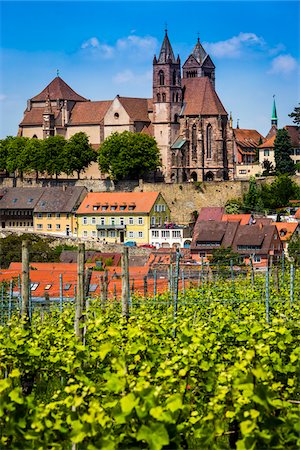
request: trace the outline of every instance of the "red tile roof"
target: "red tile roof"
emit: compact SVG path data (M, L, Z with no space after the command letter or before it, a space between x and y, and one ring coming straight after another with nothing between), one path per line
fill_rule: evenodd
M296 230L299 224L297 223L299 222L275 222L276 227L278 231L279 235L281 241L285 241L290 239Z
M276 136L277 135L274 135L268 139L262 144L257 148L272 148L274 147L274 143Z
M29 111L25 111L24 116L21 123L19 124L22 126L30 125L31 126L36 125L41 126L43 123L43 117L44 107L34 107ZM52 107L52 113L54 114L54 118L57 125L61 125L61 119L60 115L61 111L58 109Z
M112 102L111 100L107 101L80 102L75 104L72 110L70 118L68 125L96 124L100 124L102 122L105 115L108 109Z
M188 116L191 115L227 115L227 113L223 106L208 77L204 77L200 78L188 78L182 80L182 85L185 89L184 90L184 105L183 114Z
M235 129L233 130L235 139L238 146L247 148L251 148L255 149L258 145L260 140L260 138L263 142L264 138L258 131L249 129Z
M43 102L47 100L49 94L50 100L55 100L59 99L61 100L82 101L86 101L88 100L79 95L68 85L59 77L56 77L37 95L30 99L35 102L41 101Z
M145 213L149 213L158 197L160 194L156 192L89 192L78 209L76 214L105 214L120 213L124 214ZM100 205L104 205L108 204L108 210L102 210ZM127 207L131 204L135 205L135 209L131 210ZM116 205L116 210L111 210L110 205ZM124 210L120 209L123 204L127 206ZM93 206L99 206L99 209L95 211Z
M220 220L229 222L233 221L237 221L240 222L241 225L245 225L249 224L251 218L251 214L223 214L222 219Z
M300 127L287 125L287 126L283 127L287 130L289 134L291 139L292 145L294 147L300 148Z
M135 122L139 121L146 122L150 122L150 120L148 114L148 99L142 98L137 98L121 97L119 96L118 98L120 102L128 114L131 120Z
M199 221L220 220L221 220L225 210L223 207L204 207L200 209L199 214L197 219L197 223Z

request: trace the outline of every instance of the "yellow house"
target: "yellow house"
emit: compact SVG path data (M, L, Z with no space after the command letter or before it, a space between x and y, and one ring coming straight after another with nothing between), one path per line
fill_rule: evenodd
M81 186L73 186L67 187L49 187L44 189L44 191L34 209L33 218L34 232L54 234L68 236L77 236L77 227L76 210L84 198L87 192L86 188Z
M87 194L77 211L77 223L78 237L85 238L96 238L109 243L122 243L126 241L134 241L138 244L146 244L150 242L150 226L158 225L162 225L170 220L170 210L166 202L161 194L157 192L102 192L92 192Z

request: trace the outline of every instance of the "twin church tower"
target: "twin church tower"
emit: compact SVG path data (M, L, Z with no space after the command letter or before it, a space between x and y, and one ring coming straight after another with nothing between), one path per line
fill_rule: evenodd
M114 131L121 132L125 130L136 132L143 132L154 136L160 149L163 175L166 182L182 182L190 180L200 181L232 179L233 175L233 131L226 112L215 90L215 66L198 39L194 49L181 68L180 57L175 58L166 30L159 55L153 59L153 99L130 98L117 95L113 100L99 101L90 101L79 95L74 91L58 76L39 94L29 100L23 119L19 126L19 135L24 136L42 138L61 133L67 139L79 131L86 131L92 145L97 146Z

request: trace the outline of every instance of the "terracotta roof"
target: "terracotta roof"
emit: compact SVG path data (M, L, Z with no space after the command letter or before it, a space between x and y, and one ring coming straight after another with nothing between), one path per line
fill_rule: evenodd
M150 122L150 120L148 114L148 99L142 98L141 98L119 97L118 98L120 102L128 114L131 120L135 121Z
M43 123L43 118L44 108L42 107L34 107L29 111L26 110L24 113L24 116L20 124L20 126L32 125L37 125L41 126ZM56 124L61 124L61 118L60 113L62 112L58 109L52 107L52 112L54 115L54 117Z
M182 79L182 86L185 88L184 93L184 105L183 109L182 114L187 116L192 115L227 115L227 113L223 106L208 77L197 78L192 78Z
M222 217L224 213L225 209L222 207L204 207L200 209L197 221L207 221L211 220L218 221L222 220Z
M30 187L22 188L16 187L14 188L7 188L6 192L0 200L0 208L2 209L6 208L11 209L29 209L33 210L42 194L43 194L44 188L37 187L35 188Z
M102 122L105 115L108 109L112 102L111 100L107 101L80 102L75 104L72 110L70 118L68 125L93 124L99 124Z
M241 225L245 225L249 224L251 218L251 214L223 214L221 221L236 221L240 222Z
M251 148L255 149L258 145L260 140L260 138L263 142L264 138L258 131L249 129L234 129L233 131L236 142L239 146L247 148Z
M56 77L37 95L30 100L35 101L46 101L49 94L50 100L55 100L59 99L61 100L82 101L86 101L88 100L79 95L68 85L59 77Z
M80 202L82 197L87 191L85 187L81 186L69 186L65 188L57 187L51 187L45 188L42 195L39 199L34 209L34 213L51 212L55 213L58 212L65 213L69 213L75 211Z
M285 241L289 240L292 236L296 230L299 224L297 223L299 222L275 222L275 224L279 234L280 240Z
M89 192L84 199L77 211L77 214L110 214L114 213L123 214L148 213L150 212L155 202L160 194L156 192ZM102 210L100 205L106 205L108 206L107 210ZM115 206L115 210L110 209L110 205ZM134 205L134 209L129 209L130 205ZM94 207L99 207L99 209L95 211ZM126 209L121 209L123 205Z
M274 147L274 143L276 136L277 135L274 135L268 139L262 144L257 148L272 148Z
M148 109L149 112L153 112L153 98L149 98L151 99L147 99Z
M271 128L268 133L265 139L267 140L274 136L274 135L276 136L277 131L277 127L276 125L272 125Z
M292 144L293 147L300 148L300 127L288 125L284 127L288 132L288 133L290 136Z
M300 208L298 208L295 214L295 218L298 219L300 219Z
M103 266L105 266L105 262L108 258L112 260L111 266L116 266L120 265L121 253L110 253L92 250L85 250L85 262L90 261L94 263L97 260L103 260ZM63 263L77 263L77 259L78 253L76 250L63 250L60 256L60 261Z

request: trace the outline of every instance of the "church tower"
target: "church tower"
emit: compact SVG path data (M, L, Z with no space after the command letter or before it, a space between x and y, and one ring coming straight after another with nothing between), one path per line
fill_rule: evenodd
M168 157L170 145L174 142L179 132L179 115L181 110L182 102L181 73L181 65L179 55L176 60L173 52L166 29L165 34L158 59L154 55L153 64L153 118L154 136L161 151L162 163L162 169L164 173L169 165Z
M272 111L271 124L271 128L268 133L266 137L266 139L268 139L277 134L278 120L276 106L275 99L275 95L273 95L273 104Z
M51 104L49 92L48 92L46 100L46 104L43 113L43 139L45 139L49 137L50 136L54 136L54 127L55 129L54 115Z
M212 84L215 88L215 66L210 57L206 52L200 42L199 37L195 46L192 52L185 62L183 66L183 78L208 77Z

